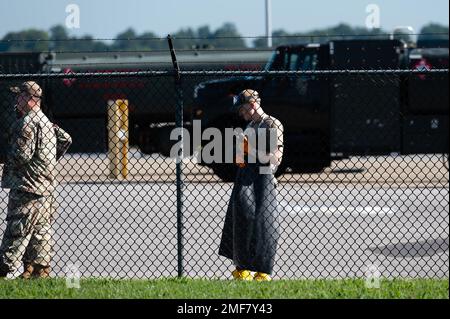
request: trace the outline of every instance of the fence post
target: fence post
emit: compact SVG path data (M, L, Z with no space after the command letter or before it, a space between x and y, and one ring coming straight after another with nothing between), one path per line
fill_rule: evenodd
M179 151L177 152L176 165L176 177L177 199L177 246L178 268L178 277L182 277L184 272L183 257L184 246L183 229L183 190L182 167L182 162L184 155L184 149L183 145L184 141L183 130L183 94L181 84L180 70L173 45L171 36L168 34L168 42L174 69L176 96L177 100L176 105L175 118L176 126L179 131L179 135L178 140L180 147Z
M110 172L108 177L115 179L119 178L120 174L125 179L128 175L128 148L129 150L128 139L129 134L128 129L128 100L108 100L108 155L110 163L109 168Z

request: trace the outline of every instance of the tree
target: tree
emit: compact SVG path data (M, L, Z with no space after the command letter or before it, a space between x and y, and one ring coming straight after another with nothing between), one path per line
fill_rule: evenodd
M72 48L72 46L69 40L70 39L68 34L65 28L61 25L56 25L50 28L50 38L51 42L50 47L51 50L61 51L69 49L68 48L68 47Z
M280 29L281 30L275 30L272 34L273 39L272 40L272 45L275 47L283 44L292 43L290 37L293 36L284 30ZM255 39L253 42L254 47L257 48L263 48L267 47L267 41L266 37L260 37L262 38Z
M106 44L102 42L96 40L90 35L85 35L81 37L76 40L78 41L72 41L70 42L77 46L76 47L75 51L88 51L86 52L93 51L91 52L100 51L108 51L110 47Z
M150 49L157 50L166 49L168 48L166 39L162 38L153 32L144 32L144 33L138 36L138 47L144 49Z
M435 23L431 23L422 27L419 38L423 40L427 39L448 40L449 38L449 27Z
M188 28L186 29L182 29L172 34L172 35L174 39L174 47L177 49L190 49L196 46L198 42L197 36L198 37L197 33L192 28Z
M137 38L137 35L133 28L129 28L121 33L119 33L116 37L116 39L111 46L111 49L116 50L136 50L137 48L137 43L129 40Z
M214 47L221 48L245 48L246 45L244 40L237 30L236 26L231 23L225 23L224 25L216 30L213 35L213 43Z
M50 39L53 40L65 40L69 39L69 35L67 33L66 29L61 25L56 25L50 28Z
M85 35L81 37L74 37L69 35L66 28L61 25L55 25L47 32L42 30L30 29L17 32L11 32L5 35L0 43L0 51L12 51L16 52L31 51L37 52L50 50L61 51L112 51L117 50L124 51L157 50L167 49L167 44L165 36L161 37L150 31L139 34L133 29L129 28L118 34L112 44L108 44L95 40L91 35ZM246 43L238 31L235 25L231 23L226 23L215 30L211 30L209 26L205 25L196 29L190 28L183 28L173 33L175 48L180 49L185 49L213 47L222 49L227 48L247 48ZM280 29L272 33L274 47L284 44L300 44L317 42L322 43L332 40L345 39L372 39L382 35L384 36L388 33L380 29L369 29L362 27L353 27L344 23L335 26L303 32L290 33ZM448 45L448 26L430 23L419 31L425 34L418 37L418 41L440 41L441 45ZM265 48L267 44L266 37L261 37L253 41L253 46L257 48Z
M213 34L210 29L209 26L205 25L206 26L202 26L197 29L197 35L199 39L198 38L197 45L200 47L209 47L213 46Z
M273 39L272 43L275 47L280 45L287 44L323 43L333 40L348 39L363 39L374 38L378 35L386 35L386 32L381 29L369 29L362 27L353 27L347 24L342 23L332 27L312 30L307 32L299 33L289 33L283 30L277 30L272 33ZM253 41L254 46L258 48L266 47L267 42L265 38L260 38Z
M48 50L49 41L48 43L49 38L48 33L44 31L35 29L29 29L24 31L16 32L11 32L5 35L3 39L5 41L10 41L6 43L6 51L11 51L20 52L27 51L27 52L31 51L35 52L46 51Z
M203 38L208 38L208 39L212 37L212 34L210 30L209 26L205 25L206 26L202 26L197 29L197 33L198 37Z

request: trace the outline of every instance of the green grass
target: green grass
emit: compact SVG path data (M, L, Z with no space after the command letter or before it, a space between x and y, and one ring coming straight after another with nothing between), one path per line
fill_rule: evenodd
M238 282L229 280L214 280L186 279L137 280L87 279L82 279L80 283L80 289L67 289L65 279L29 280L0 280L0 299L9 298L141 298L201 299L246 298L256 299L261 298L267 299L274 298L379 298L399 298L403 299L412 298L449 298L449 280L420 279L408 280L401 279L389 280L382 280L379 288L366 288L364 279L334 280L280 280L262 283L256 282Z

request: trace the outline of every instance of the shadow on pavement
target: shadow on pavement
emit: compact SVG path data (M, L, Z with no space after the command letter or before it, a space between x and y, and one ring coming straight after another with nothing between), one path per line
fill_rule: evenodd
M373 252L371 253L377 254L381 254L388 257L419 257L432 256L442 252L449 251L449 237L445 238L432 239L425 241L392 244L384 246L376 247L371 247L367 249Z

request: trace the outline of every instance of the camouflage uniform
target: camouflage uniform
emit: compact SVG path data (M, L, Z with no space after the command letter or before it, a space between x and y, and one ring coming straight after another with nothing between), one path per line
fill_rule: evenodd
M49 120L41 110L31 110L25 115L16 121L12 128L10 136L10 148L4 169L1 184L2 188L10 188L7 216L7 225L0 249L0 270L13 273L23 261L25 265L30 265L42 267L48 267L52 257L52 232L51 228L53 212L55 181L55 168L57 161L65 152L71 144L71 137L64 131L49 121Z

